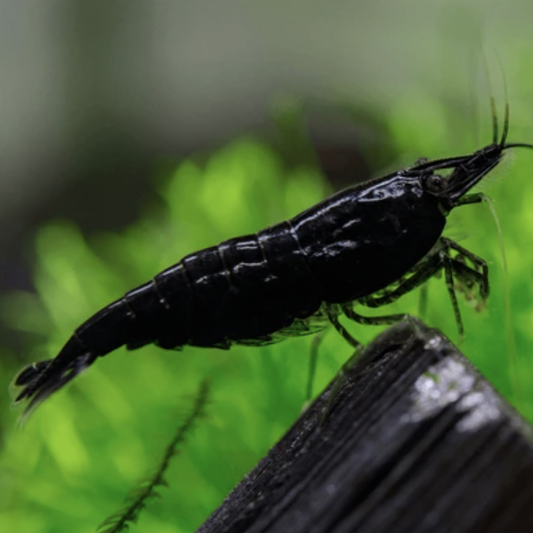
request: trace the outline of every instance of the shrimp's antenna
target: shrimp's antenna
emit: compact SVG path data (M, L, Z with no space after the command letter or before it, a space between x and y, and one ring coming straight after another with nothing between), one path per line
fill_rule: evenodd
M500 146L503 150L508 135L509 127L509 105L506 99L505 106L504 120L502 136L500 144Z
M497 144L499 140L498 128L498 121L496 109L494 96L492 94L490 97L491 116L492 118L492 125L493 133L492 142L493 144ZM504 125L504 130L505 128L505 123Z
M495 220L498 230L501 252L503 273L505 312L505 323L508 351L508 358L510 366L511 386L515 403L518 407L523 409L525 394L525 389L522 376L519 370L519 365L515 334L512 322L512 310L507 265L502 233L500 225L495 211L491 202L488 203L493 217ZM504 67L500 56L495 50L495 56L497 59L501 75L504 92L505 106L505 110L502 137L500 143L502 149L506 148L521 147L532 149L532 145L525 143L515 143L505 144L507 138L509 127L509 106L508 91Z
M507 86L506 79L502 63L501 64L501 59L498 54L496 54L499 64L502 77L502 81L504 92L505 109L504 116L504 122L502 135L501 142L500 146L504 146L506 141L509 129L509 112L510 114L509 108L508 91Z

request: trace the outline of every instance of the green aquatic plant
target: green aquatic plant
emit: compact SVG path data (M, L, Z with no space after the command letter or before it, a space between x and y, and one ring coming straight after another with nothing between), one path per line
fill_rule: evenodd
M19 483L11 488L10 510L3 510L2 520L15 521L16 509L31 508L31 515L18 516L21 531L47 531L51 523L53 531L90 531L99 518L111 512L110 502L117 502L153 460L175 425L173 413L177 398L208 376L213 382L209 424L199 424L167 476L176 468L183 482L170 485L165 501L181 502L166 508L157 501L144 512L143 523L150 529L166 527L165 531L191 531L219 504L230 489L260 458L298 415L304 401L308 348L307 340L293 339L276 345L257 348L235 347L230 352L190 348L178 353L151 346L132 352L121 349L99 360L84 376L46 402L33 416L22 432L11 431L0 468L11 468ZM286 169L271 149L252 139L241 139L212 155L204 165L187 159L159 189L160 200L121 235L101 234L88 239L69 222L56 222L40 229L36 239L35 283L38 294L16 293L4 302L3 315L11 325L36 339L26 354L27 360L36 360L57 353L74 328L93 313L190 252L240 234L252 232L294 214L325 197L328 188L320 174L312 168ZM323 350L315 390L325 385L339 363ZM64 500L70 512L58 512ZM201 499L190 498L193 493L203 495ZM44 487L54 484L54 494Z
M173 438L166 448L162 458L157 468L131 491L123 507L105 520L98 528L98 533L118 533L128 529L129 524L137 522L140 514L147 504L149 500L161 497L158 491L158 487L168 487L170 483L164 478L171 460L178 452L179 447L183 446L188 435L201 418L205 416L205 411L208 398L209 385L205 380L201 385L194 401L193 407L185 419L179 426Z
M304 402L311 338L297 338L258 348L237 346L228 351L187 348L181 352L168 352L151 345L132 352L121 349L100 359L85 375L45 403L22 432L11 427L14 416L5 423L4 449L0 462L5 497L0 505L0 522L10 530L21 532L93 531L100 518L113 512L114 506L171 439L176 397L195 389L206 377L211 380L209 423L198 423L181 452L169 467L166 478L176 475L163 500L155 502L143 512L143 526L148 530L176 533L194 530L297 417ZM252 139L241 139L211 155L202 165L192 159L182 162L168 181L158 187L159 200L122 234L100 234L88 238L69 222L55 222L40 229L36 237L35 294L17 293L3 301L1 317L13 327L28 334L33 343L24 355L27 362L54 356L75 328L90 315L191 252L235 236L253 232L284 219L321 200L331 191L322 175L312 167L287 169L272 149ZM464 207L452 221L452 234L468 241L468 248L489 261L492 291L487 310L481 314L467 309L461 298L466 337L461 349L496 386L513 401L505 328L505 303L497 233L486 205ZM533 339L531 294L527 282L533 262L531 206L533 199L532 161L529 154L519 154L507 178L487 192L494 198L506 244L512 317L518 355L517 366L527 391L532 385L531 360L523 355ZM390 113L389 122L396 153L403 154L395 168L406 167L421 156L438 157L470 152L473 147L459 134L450 147L440 129L419 137L410 125L424 123L424 114L435 102L417 105L400 103ZM329 331L320 347L314 392L320 391L352 353L341 337ZM454 317L442 280L430 281L426 321L456 339ZM524 115L512 105L510 139L527 141ZM384 312L418 312L418 294L409 294ZM365 343L379 332L379 328L345 324ZM521 401L522 412L533 420L531 404ZM5 376L15 370L3 368Z

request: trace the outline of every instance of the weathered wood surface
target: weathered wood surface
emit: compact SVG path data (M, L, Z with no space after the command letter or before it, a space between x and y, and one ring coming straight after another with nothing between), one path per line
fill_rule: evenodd
M438 332L414 321L393 326L371 344L360 361L349 369L333 398L327 389L260 463L235 489L198 531L202 533L321 533L442 532L464 533L533 533L533 454L530 429L449 341Z

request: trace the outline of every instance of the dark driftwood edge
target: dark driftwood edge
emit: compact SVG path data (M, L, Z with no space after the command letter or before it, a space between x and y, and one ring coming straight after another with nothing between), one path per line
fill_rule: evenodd
M200 529L200 533L245 532L355 532L359 533L402 532L484 532L533 532L533 456L530 427L509 407L457 349L442 334L414 321L393 326L377 338L366 350L362 359L349 369L331 400L331 385L299 419L258 465L231 493Z

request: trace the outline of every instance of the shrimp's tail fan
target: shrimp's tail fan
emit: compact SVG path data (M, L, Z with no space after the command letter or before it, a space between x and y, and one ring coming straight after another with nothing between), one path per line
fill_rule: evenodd
M13 403L28 402L23 413L27 415L52 394L61 388L91 365L98 356L90 352L73 354L69 349L69 342L56 358L34 363L24 368L16 377L14 381L14 387L23 387L16 397Z

